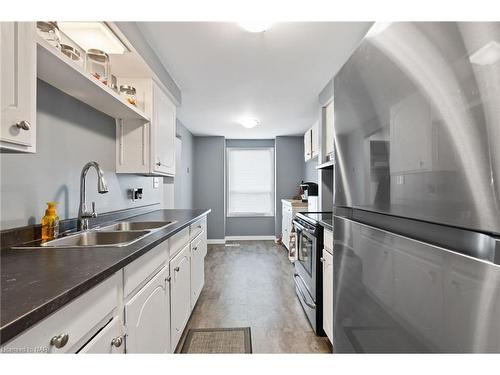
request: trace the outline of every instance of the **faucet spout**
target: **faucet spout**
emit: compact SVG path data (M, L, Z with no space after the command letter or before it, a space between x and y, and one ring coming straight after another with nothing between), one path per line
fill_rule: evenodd
M95 211L95 206L94 204L92 212L87 211L86 196L86 176L90 168L94 167L96 170L98 178L97 185L97 189L100 194L106 193L109 191L107 185L103 172L98 163L94 161L89 162L83 167L80 178L80 202L79 206L78 215L77 230L87 230L89 226L88 218L96 217L97 213Z

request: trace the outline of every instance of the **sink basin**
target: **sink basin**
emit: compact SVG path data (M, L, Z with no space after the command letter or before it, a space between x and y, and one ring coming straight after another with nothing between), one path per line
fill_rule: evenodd
M138 222L125 221L121 222L118 222L114 224L100 228L99 227L98 231L134 231L153 230L162 228L172 224L176 223L176 221L146 221Z
M43 247L106 247L104 246L113 247L117 247L126 246L140 239L149 233L148 231L125 231L120 231L111 232L97 231L88 231L57 239L42 244Z

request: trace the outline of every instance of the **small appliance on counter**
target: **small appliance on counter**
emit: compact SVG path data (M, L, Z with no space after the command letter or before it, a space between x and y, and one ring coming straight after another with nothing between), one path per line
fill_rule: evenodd
M302 182L300 185L302 202L308 202L308 212L314 212L318 211L318 185L313 182Z

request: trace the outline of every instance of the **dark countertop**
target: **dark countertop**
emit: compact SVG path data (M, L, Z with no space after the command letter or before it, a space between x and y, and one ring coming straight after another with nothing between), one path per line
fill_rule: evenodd
M174 209L170 210L158 210L127 219L129 221L157 221L176 220L176 223L148 235L144 238L128 246L122 247L79 248L66 249L62 248L6 249L0 252L1 274L0 344L4 343L95 286L134 260L203 216L208 214L211 210L201 209L187 210Z

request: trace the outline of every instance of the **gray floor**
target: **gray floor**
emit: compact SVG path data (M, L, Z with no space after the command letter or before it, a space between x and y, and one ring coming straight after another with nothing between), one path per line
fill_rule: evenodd
M253 353L326 353L331 352L327 339L315 336L295 294L293 279L293 267L288 259L284 248L271 241L241 241L239 246L209 245L205 265L205 286L190 319L187 328L196 328L251 327Z

